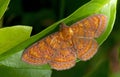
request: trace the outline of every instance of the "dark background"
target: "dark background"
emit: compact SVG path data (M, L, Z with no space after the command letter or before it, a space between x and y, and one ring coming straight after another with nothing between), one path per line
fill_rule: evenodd
M72 13L78 8L83 5L90 0L11 0L9 7L6 12L3 19L3 27L7 26L20 25L26 25L33 26L33 30L32 35L36 34L52 24L61 19L66 17ZM120 23L120 1L118 0L117 9L116 19L115 24L113 30L107 40L103 43L98 52L92 59L86 62L81 62L83 61L78 62L75 67L69 70L61 71L60 72L53 70L53 72L52 77L76 77L74 76L81 77L108 77L109 75L116 74L116 72L120 72L120 62L119 64L120 58Z

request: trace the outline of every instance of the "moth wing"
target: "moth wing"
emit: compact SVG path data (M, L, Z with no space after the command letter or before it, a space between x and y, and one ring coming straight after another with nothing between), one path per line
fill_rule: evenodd
M36 43L34 44L25 50L22 55L22 60L25 62L30 63L28 64L39 65L40 63L40 65L48 63L47 62L43 57L43 53L39 50L38 45L38 43Z
M66 48L62 49L58 49L52 59L50 63L49 63L53 69L59 70L63 70L68 69L74 66L76 62L76 54L77 53L73 52L73 50L69 48Z
M105 15L99 14L95 14L97 15L90 16L73 24L72 26L71 24L71 28L76 36L89 37L96 38L100 36L106 28L107 22L107 17Z
M22 60L30 64L36 65L40 65L47 64L51 59L51 57L54 51L50 46L46 44L45 39L43 39L39 41L34 44L26 49L23 53L22 58ZM45 37L48 39L49 39L49 37Z
M74 40L73 38L74 46L75 50L76 49L77 58L84 61L88 60L94 56L98 49L98 45L96 41L96 40L88 38L75 38Z
M44 38L41 40L37 42L31 46L27 48L24 52L22 56L22 60L30 64L34 64L39 65L47 64L50 60L51 62L51 59L54 54L55 52L56 54L56 50L58 50L62 48L62 47L65 48L70 46L70 42L66 43L68 44L65 43L63 38L59 37L61 36L61 33L60 32L56 32L56 33L50 35L45 38Z

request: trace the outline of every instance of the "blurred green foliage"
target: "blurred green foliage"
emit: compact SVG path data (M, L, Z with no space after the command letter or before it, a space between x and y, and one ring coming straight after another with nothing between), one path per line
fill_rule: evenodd
M29 25L33 27L33 30L32 35L36 34L40 32L44 29L51 25L57 21L66 17L72 13L81 6L91 0L11 0L8 9L4 15L3 22L3 27L15 25L20 25L18 24L25 25ZM79 61L74 68L70 69L71 70L59 71L53 70L52 75L52 77L76 77L74 76L81 77L119 77L120 75L120 56L119 52L120 46L120 28L119 24L120 12L120 1L118 0L117 9L116 21L113 29L110 35L107 40L103 43L96 55L90 60L85 62ZM42 77L50 77L51 73L51 72L50 68L46 65L41 67L37 67L26 64L23 62L19 61L22 52L23 51L19 52L5 60L0 62L0 77L2 73L2 77L7 77L8 75L14 77L18 76L19 77ZM17 46L20 51L19 47L25 48L23 47L26 46L26 47L30 44L29 41L31 40L32 42L36 41L34 39L29 39L26 45L24 45L24 43L19 46ZM66 22L70 23L69 19L68 21L67 19ZM58 30L58 27L54 29ZM37 68L39 70L34 70ZM95 5L93 8L96 7ZM15 49L12 50L15 51ZM3 54L6 55L6 54L7 53ZM27 70L25 69L26 67L27 69ZM109 0L105 0L107 1Z
M32 28L27 26L22 26L18 25L16 26L4 28L1 28L0 31L0 37L1 35L0 42L0 54L1 54L15 46L27 39L29 38L32 30ZM16 37L18 38L15 38Z

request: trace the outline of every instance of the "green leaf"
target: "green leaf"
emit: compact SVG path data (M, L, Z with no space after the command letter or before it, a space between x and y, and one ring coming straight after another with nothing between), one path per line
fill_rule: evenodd
M97 39L97 40L100 46L105 40L106 40L110 33L113 27L114 21L115 21L116 9L116 4L117 0L91 0L91 1L87 3L81 7L76 10L76 11L66 18L63 19L55 23L41 32L33 36L29 39L25 41L25 42L18 45L16 47L9 50L5 53L3 53L0 57L0 62L1 60L0 64L6 66L14 68L23 68L30 69L32 68L37 69L37 68L41 70L44 69L48 69L49 71L50 67L48 65L42 66L33 66L28 64L24 64L23 61L22 63L20 57L22 53L19 53L19 51L24 50L24 49L32 44L37 41L54 32L59 30L59 24L62 22L66 23L67 25L71 25L71 24L88 16L95 14L103 14L107 16L108 20L108 24L106 29L104 33L98 38ZM15 56L18 52L19 54L16 56ZM19 58L16 57L20 56L19 57ZM18 60L18 64L17 62Z
M25 68L21 69L11 68L3 66L0 66L0 76L3 77L50 77L50 74L48 74L52 72L49 70L44 70L34 69L30 68L32 69L23 69Z
M2 28L0 30L0 54L1 54L7 51L17 45L30 37L31 32L32 28L27 26L19 26L21 25L17 26Z
M8 5L10 1L11 0L0 0L0 20L1 18L7 9Z

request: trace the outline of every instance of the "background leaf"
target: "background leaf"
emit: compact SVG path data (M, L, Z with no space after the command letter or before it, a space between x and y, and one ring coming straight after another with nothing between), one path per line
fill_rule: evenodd
M34 69L30 68L32 69L24 69L26 68L21 69L15 68L11 68L3 66L0 66L0 75L3 77L9 77L7 76L14 77L50 77L50 74L48 74L52 72L49 70L44 70Z
M27 26L19 26L21 25L17 26L2 28L0 30L0 54L1 54L7 51L20 43L29 38L32 30L32 28Z
M10 1L11 0L0 0L0 20L1 18L7 9L8 5Z

